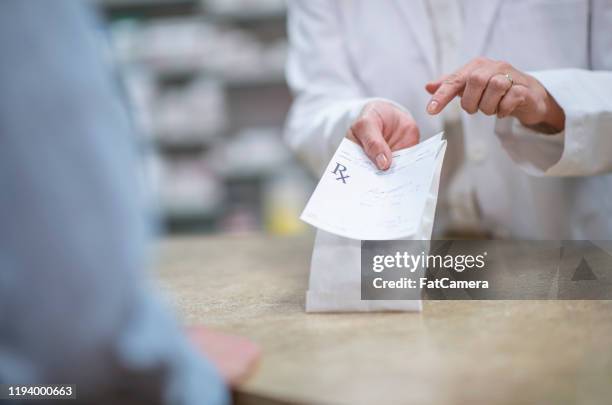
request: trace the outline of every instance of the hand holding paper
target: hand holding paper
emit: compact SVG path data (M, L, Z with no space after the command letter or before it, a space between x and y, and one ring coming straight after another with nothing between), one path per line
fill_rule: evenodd
M301 217L305 221L318 228L312 258L309 285L306 302L306 312L390 311L417 311L421 308L420 300L361 300L361 240L411 239L428 241L431 237L442 163L447 144L441 133L417 145L394 153L391 167L386 171L378 170L359 146L347 139L343 140L323 174Z
M321 179L302 214L301 219L318 228L340 236L363 240L383 240L404 238L414 235L421 221L436 169L439 155L444 153L446 143L441 133L419 144L393 153L393 165L386 171L377 170L359 146L347 139L343 140L327 167Z
M392 152L418 144L420 136L418 126L410 113L387 101L379 100L367 103L357 120L351 125L346 136L361 146L372 162L381 170L386 170L392 165Z

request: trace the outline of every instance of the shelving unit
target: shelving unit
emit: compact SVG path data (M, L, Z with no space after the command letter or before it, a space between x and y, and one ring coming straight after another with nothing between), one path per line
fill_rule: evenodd
M151 145L154 179L162 202L161 210L170 231L236 232L263 230L277 233L294 232L303 229L296 218L314 184L284 147L280 134L291 99L283 74L286 44L284 8L269 6L285 2L247 0L248 6L230 9L223 3L189 0L99 0L104 13L109 18L114 48L143 133L148 134ZM280 212L295 212L295 220L284 214L282 220L273 216Z

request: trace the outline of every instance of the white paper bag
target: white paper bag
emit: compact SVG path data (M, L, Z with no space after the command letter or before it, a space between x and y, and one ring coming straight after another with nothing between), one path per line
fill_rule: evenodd
M409 300L361 300L361 240L344 237L318 229L315 240L311 262L309 284L309 288L306 295L306 312L357 312L380 311L418 311L422 309L421 299ZM447 142L443 140L435 159L434 172L421 219L415 234L402 239L424 241L426 254L429 249L429 241L431 237L437 200L440 175ZM419 248L419 252L411 252L419 255L423 250Z

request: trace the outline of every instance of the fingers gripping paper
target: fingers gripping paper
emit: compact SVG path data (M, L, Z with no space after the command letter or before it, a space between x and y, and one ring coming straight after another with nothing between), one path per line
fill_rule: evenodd
M318 228L311 263L309 287L306 299L306 312L394 311L417 311L421 309L421 300L361 300L361 240L430 240L437 199L440 174L447 142L441 133L413 147L394 152L392 167L386 171L380 171L373 165L360 146L347 139L343 140L330 162L302 214L301 219Z

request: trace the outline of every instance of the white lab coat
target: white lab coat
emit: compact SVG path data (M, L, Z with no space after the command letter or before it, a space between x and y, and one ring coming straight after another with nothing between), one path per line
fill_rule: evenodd
M566 130L559 135L547 136L533 133L513 118L499 120L479 113L474 115L462 114L467 172L478 197L481 220L485 227L497 235L531 239L612 239L612 65L612 0L465 0L463 43L461 47L461 64L481 55L506 61L538 78L564 109L566 116ZM442 118L427 115L425 108L430 96L424 90L425 83L437 77L433 34L425 0L291 0L289 4L290 53L287 68L288 81L296 97L287 122L286 137L289 144L303 157L314 172L320 174L353 120L357 117L365 104L373 98L382 98L397 103L411 112L420 127L422 137L432 136L443 128Z

